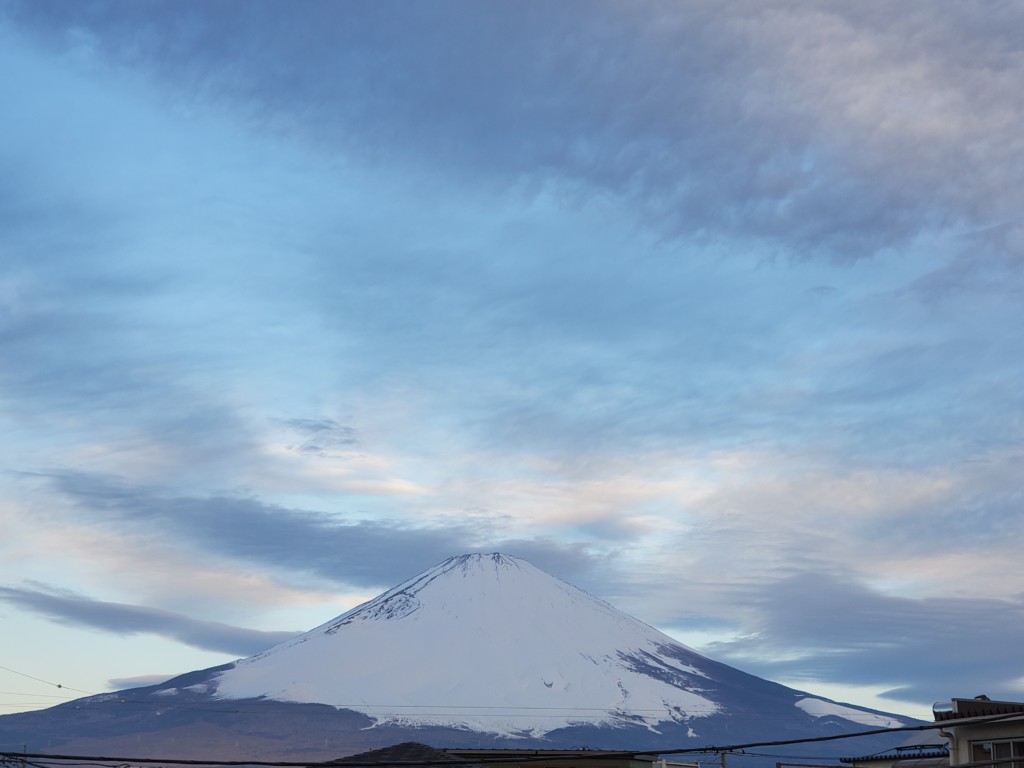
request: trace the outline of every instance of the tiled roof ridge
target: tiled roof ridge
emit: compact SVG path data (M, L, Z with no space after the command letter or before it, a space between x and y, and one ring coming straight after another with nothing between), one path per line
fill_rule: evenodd
M949 757L948 745L925 745L906 745L893 748L884 752L865 756L853 757L840 757L839 762L846 763L910 759L937 758Z

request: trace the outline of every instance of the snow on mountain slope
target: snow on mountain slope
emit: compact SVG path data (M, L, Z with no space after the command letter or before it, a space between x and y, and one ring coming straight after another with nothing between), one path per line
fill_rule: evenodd
M683 722L720 711L701 686L705 678L699 667L704 656L581 590L543 572L523 560L499 554L456 556L300 637L242 661L215 678L218 699L264 698L282 701L327 704L364 713L377 722L416 726L439 725L510 736L541 735L558 728L579 724L654 726L663 721Z
M855 722L866 728L897 728L904 724L901 720L893 716L882 713L873 713L821 699L808 696L797 701L795 705L813 717L835 716Z

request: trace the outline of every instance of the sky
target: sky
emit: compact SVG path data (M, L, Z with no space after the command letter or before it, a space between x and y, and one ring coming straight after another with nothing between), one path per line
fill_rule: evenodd
M1024 698L1024 576L1019 553L1024 520L1024 5L1012 2L506 2L359 0L343 3L0 0L0 671L0 713L11 713L228 662L312 628L455 553L505 551L577 585L722 662L824 696L922 718L949 697Z

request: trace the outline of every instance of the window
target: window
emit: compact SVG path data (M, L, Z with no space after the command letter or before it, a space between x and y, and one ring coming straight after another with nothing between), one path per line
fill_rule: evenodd
M1024 740L1007 740L1003 741L972 742L972 762L999 761L997 768L1024 768ZM1011 760L1011 758L1023 758L1020 760Z

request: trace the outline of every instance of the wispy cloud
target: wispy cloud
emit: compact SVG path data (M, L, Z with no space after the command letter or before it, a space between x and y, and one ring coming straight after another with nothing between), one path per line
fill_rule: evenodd
M283 425L299 434L302 441L293 449L306 453L322 454L334 448L340 448L352 446L358 442L355 431L352 427L342 425L332 419L322 419L318 420L298 418L282 420Z
M145 675L121 678L113 678L108 681L109 687L116 690L153 685L157 685L173 678L174 674L161 675L156 674L152 675Z
M14 2L0 8L0 168L0 404L4 582L80 583L97 600L8 585L10 609L105 628L152 626L183 642L218 638L206 619L259 622L258 611L322 605L332 590L363 593L391 585L455 552L506 549L655 621L698 628L724 653L793 676L797 666L764 661L787 645L820 676L893 684L909 696L930 697L947 657L927 640L940 613L979 623L972 606L1016 611L1023 587L1014 575L1022 448L1022 117L1021 8L898 4L567 2L552 4L306 3L301 14L270 3L221 2L187 12L170 2ZM813 603L795 597L815 578L856 616L879 612L899 647L815 633ZM961 669L992 682L1010 662L995 639ZM829 642L879 673L860 673L819 651ZM204 566L179 584L167 578L191 554ZM133 582L113 576L146 560L154 572Z
M0 587L0 599L21 608L44 616L58 623L95 629L123 635L146 633L168 638L195 648L244 656L251 655L295 637L296 632L264 631L242 628L218 622L198 620L185 615L144 606L99 601L64 590L56 590L40 586Z
M884 695L896 700L928 702L979 691L995 698L1017 700L1024 692L1024 684L1006 670L1014 670L1019 652L1014 638L1024 631L1024 602L1020 599L951 598L908 598L876 591L843 574L810 572L758 587L746 596L757 611L757 620L747 627L749 634L741 639L710 644L709 650L715 658L731 660L749 670L776 679L841 682L846 684L894 686ZM957 580L955 571L948 578Z
M78 522L134 531L141 538L155 541L175 539L216 558L227 558L288 574L306 574L358 587L388 587L453 555L467 551L501 550L535 559L572 578L595 582L601 559L582 544L560 544L545 536L515 540L493 535L487 525L451 522L445 525L415 526L387 520L350 520L344 515L287 508L247 498L171 496L98 476L68 473L51 478L62 494L82 512Z

